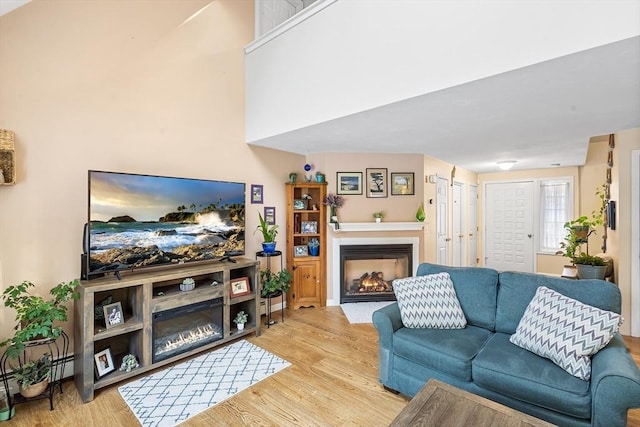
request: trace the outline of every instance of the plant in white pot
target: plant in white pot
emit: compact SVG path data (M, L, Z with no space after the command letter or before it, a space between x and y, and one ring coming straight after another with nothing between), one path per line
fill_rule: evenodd
M236 323L238 331L243 331L245 323L247 323L248 319L248 314L243 311L239 311L233 321Z

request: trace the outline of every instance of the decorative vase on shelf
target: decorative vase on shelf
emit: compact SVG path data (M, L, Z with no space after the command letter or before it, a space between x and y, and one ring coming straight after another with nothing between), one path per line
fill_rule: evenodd
M417 221L421 222L425 222L424 221L426 217L424 209L422 204L421 204L418 209L416 213L416 217Z
M337 210L338 209L334 206L330 206L330 222L333 223L338 223Z

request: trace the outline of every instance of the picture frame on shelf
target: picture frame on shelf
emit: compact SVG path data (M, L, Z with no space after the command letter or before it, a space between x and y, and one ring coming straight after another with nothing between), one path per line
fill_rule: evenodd
M103 308L106 328L109 329L115 327L124 323L124 316L121 304L119 301L114 303L104 305Z
M302 199L294 199L293 206L294 210L306 210L307 206L307 204L306 200Z
M97 378L100 378L111 372L115 370L115 366L113 360L110 348L107 348L99 352L94 355L95 369Z
M239 278L234 278L230 280L230 296L232 298L250 294L251 292L249 281L249 277L241 277Z
M308 249L307 245L296 245L298 246L294 246L294 257L297 257L308 256Z
M251 184L251 204L262 204L263 202L263 185L253 184Z
M268 225L275 225L276 223L276 208L274 207L264 207L264 219Z
M391 195L415 195L415 188L414 184L415 180L415 176L413 172L392 172L390 182L391 180Z
M362 172L336 172L336 193L340 195L363 195L363 186L362 184L363 176Z
M384 198L388 196L387 168L366 168L366 198Z
M319 222L315 221L302 221L301 226L301 233L304 234L317 234L318 230L317 226Z

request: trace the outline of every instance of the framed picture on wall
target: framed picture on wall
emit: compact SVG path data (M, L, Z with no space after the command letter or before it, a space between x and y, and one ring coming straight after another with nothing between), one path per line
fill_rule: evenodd
M404 172L391 172L391 195L415 195L414 184L414 173Z
M367 198L380 198L387 197L387 168L366 168L366 176Z
M276 208L274 207L264 207L264 219L267 223L269 225L275 225L276 223Z
M336 192L340 195L361 195L363 192L363 188L362 184L363 176L362 172L337 172L337 187Z
M252 184L251 187L251 203L254 204L262 204L263 202L263 185Z

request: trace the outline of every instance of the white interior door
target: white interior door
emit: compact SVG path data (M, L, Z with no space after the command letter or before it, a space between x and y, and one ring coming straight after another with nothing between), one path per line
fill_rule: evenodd
M467 224L468 246L468 266L477 266L478 262L477 255L478 208L478 192L477 185L468 185L468 205Z
M445 178L438 177L436 188L436 231L437 253L437 263L443 265L448 265L448 246L450 239L448 236L448 180Z
M533 207L533 181L513 182L487 184L485 188L485 245L484 249L485 259L485 266L501 271L533 272L534 268Z
M462 183L458 182L454 182L452 189L452 226L453 266L466 266L466 254L465 221L465 207L463 202L464 194L464 188Z

